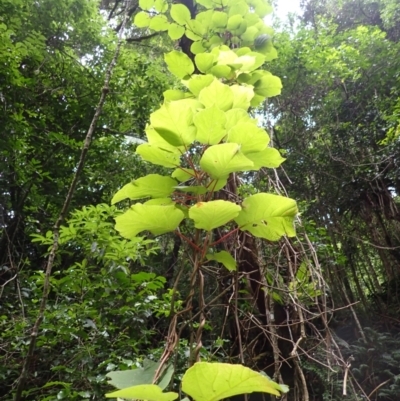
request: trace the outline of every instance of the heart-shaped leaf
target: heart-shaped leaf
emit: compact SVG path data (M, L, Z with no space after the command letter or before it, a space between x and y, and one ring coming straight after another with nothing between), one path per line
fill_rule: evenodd
M292 199L272 194L261 193L250 196L243 201L242 206L242 210L235 220L242 231L248 231L255 236L267 239L273 241L277 241L284 235L291 237L295 236L294 220L298 212L296 202Z
M189 209L189 217L194 220L196 228L203 229L210 231L215 228L222 226L237 216L241 210L240 206L228 201L220 200L214 200L216 201L203 202L199 202Z
M279 385L261 374L241 365L236 365L221 363L216 363L198 362L186 371L182 381L182 390L197 401L216 401L240 394L246 394L254 392L263 392L273 394L279 396L281 392L288 392L287 386Z

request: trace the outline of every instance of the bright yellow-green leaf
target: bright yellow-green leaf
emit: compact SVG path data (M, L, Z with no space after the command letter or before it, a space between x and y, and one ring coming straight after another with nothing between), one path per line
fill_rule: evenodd
M272 6L268 3L264 1L259 1L255 8L255 11L260 18L264 18L266 15L270 14L273 10Z
M258 36L259 32L259 31L256 27L252 26L249 26L246 31L240 36L243 41L247 41L252 42Z
M241 210L240 206L228 201L220 200L214 200L216 201L200 202L196 204L189 209L189 217L194 220L196 228L203 229L208 231L224 225L237 216Z
M148 140L148 144L161 149L163 150L167 150L173 153L179 154L179 151L184 152L184 147L177 147L172 145L163 139L161 135L155 131L153 127L149 126L146 129L146 135Z
M251 170L254 165L252 161L245 157L240 151L240 145L233 143L225 143L211 146L205 151L200 161L200 165L203 170L208 173L211 177L216 179L225 177L233 172Z
M216 363L198 362L186 371L182 380L182 387L183 391L197 401L216 401L241 394L248 394L254 392L263 392L273 394L279 396L281 392L288 392L287 387L276 383L261 374L241 365L236 365L221 363Z
M228 85L222 84L219 80L215 79L212 83L200 91L199 96L199 100L206 108L214 106L224 111L228 110L232 107L233 101L233 93Z
M280 154L278 150L273 148L267 148L259 152L253 153L246 153L246 157L253 161L255 170L258 170L263 167L272 168L276 168L280 166L285 160Z
M243 21L243 17L241 15L235 14L237 15L231 15L233 16L229 17L227 24L227 29L231 31L239 28L239 27Z
M237 267L235 259L233 258L231 254L226 251L222 251L212 254L207 254L206 256L207 260L214 260L222 264L230 271L236 271Z
M280 78L277 77L271 74L265 74L262 78L255 83L255 88L254 89L257 94L262 96L269 97L275 96L280 94L281 93L282 85Z
M154 164L159 165L166 167L171 167L173 168L179 166L180 162L180 158L181 154L177 149L163 149L153 145L147 144L142 144L137 147L136 153L140 155L143 160L150 162Z
M149 10L154 7L155 1L153 0L139 0L139 7L143 10Z
M190 76L194 71L194 67L193 63L189 57L185 54L181 52L175 50L166 54L165 54L164 58L170 71L179 78L184 78Z
M191 48L190 48L192 53L195 54L195 55L206 51L206 49L203 45L201 41L197 41L192 43Z
M218 78L228 78L230 77L232 73L232 69L229 66L225 65L216 65L211 68L210 73Z
M167 90L163 92L164 99L167 101L171 101L184 99L186 97L186 93L182 91L178 90Z
M232 16L236 14L239 15L243 16L248 13L249 9L248 3L247 5L245 1L235 1L231 6L229 10L229 16Z
M194 123L197 128L196 140L203 144L207 144L214 145L219 143L226 134L225 123L226 125L226 117L224 112L213 105L212 107L204 109L200 111L195 115L194 119Z
M175 40L179 39L184 35L185 29L184 27L174 23L170 23L169 27L168 28L168 33L169 37L173 40Z
M128 198L133 200L147 197L158 198L166 197L172 194L177 183L174 179L156 174L149 174L149 175L142 177L127 184L115 194L111 202L113 204Z
M154 7L157 12L161 13L165 13L168 9L168 3L164 0L155 0Z
M242 206L242 210L239 215L235 220L242 231L248 231L255 236L267 239L273 241L277 241L284 235L291 237L295 236L294 220L298 212L296 202L292 199L272 194L260 193L255 195L250 196L243 201Z
M213 8L215 5L214 0L198 0L196 1L199 5L200 4L206 8Z
M207 53L200 53L195 56L195 62L197 67L201 72L205 73L212 68L213 65L215 60L215 56L213 54Z
M178 181L183 182L187 181L194 178L195 177L195 173L194 170L185 168L177 168L171 175L172 177L177 179Z
M161 15L157 15L152 18L151 19L149 26L152 29L156 31L164 31L168 29L169 28L169 24L168 20L166 16L159 14Z
M141 28L148 27L151 21L151 19L148 13L143 11L139 11L141 12L137 13L134 19L134 24L139 28Z
M201 90L208 86L213 82L214 78L212 75L193 75L188 81L184 82L188 87L191 92L196 96L198 96Z
M188 145L192 143L195 138L196 132L195 126L193 124L193 116L192 103L190 100L182 99L183 100L172 101L167 103L162 106L150 116L150 121L152 126L162 137L167 142L174 146Z
M198 20L189 20L186 25L186 29L185 33L188 38L194 41L197 41L202 39L204 34L205 34L205 30L204 28Z
M155 235L160 235L175 230L184 218L184 213L173 205L153 205L137 203L123 214L116 217L116 224L115 228L119 231L122 236L129 239L134 237L139 233L143 231L149 231Z
M232 107L232 109L239 108L243 109L247 111L250 106L251 100L254 96L254 92L252 87L250 86L236 85L232 85L230 88L233 93L234 99Z
M256 126L251 122L240 122L234 126L228 133L227 141L240 144L241 150L245 155L252 152L258 152L264 150L267 146L269 142L269 137L265 130Z
M191 18L190 12L188 8L185 5L181 4L172 4L170 12L171 14L172 19L176 22L181 25L185 25Z
M250 118L246 110L237 108L231 108L233 109L229 110L225 113L227 118L226 129L229 130L233 127L234 127L240 122L253 122L254 125L256 125L256 121Z
M174 392L163 393L160 387L154 384L144 384L130 387L110 393L106 394L106 398L120 398L140 400L157 401L172 401L178 398L178 394Z
M214 11L214 14L213 12L211 20L213 28L225 28L227 24L228 19L228 15L224 12L220 11Z

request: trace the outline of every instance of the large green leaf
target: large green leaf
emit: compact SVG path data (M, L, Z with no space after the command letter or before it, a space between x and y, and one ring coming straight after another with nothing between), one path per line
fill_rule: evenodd
M193 169L184 168L180 167L175 170L174 171L171 175L172 177L177 179L178 181L183 182L187 181L194 178L195 177L195 173Z
M197 129L196 140L203 144L209 144L211 145L218 144L221 140L226 134L225 123L226 125L226 118L225 113L221 110L214 106L202 110L197 113L194 118L194 123Z
M127 184L116 193L112 199L111 203L114 204L120 201L128 198L133 200L148 197L157 198L168 197L174 191L174 187L177 185L177 181L169 177L162 176L158 174L151 174L140 178L132 182Z
M165 54L164 58L170 72L177 76L179 78L183 79L189 77L194 71L194 67L193 63L189 57L185 54L174 50L174 51Z
M166 167L175 167L179 166L180 162L180 158L181 154L178 150L167 149L163 149L158 147L154 145L146 144L142 144L137 147L136 153L140 155L143 160L150 162L154 164L159 165Z
M222 363L215 363L199 362L188 369L184 375L182 382L182 390L197 401L215 401L241 394L248 394L254 392L263 392L273 394L279 396L281 392L288 392L287 387L276 383L261 374L241 365L234 365Z
M120 398L140 400L155 401L172 401L176 399L179 395L175 392L171 392L163 393L161 388L157 385L153 384L145 384L141 385L134 386L106 394L106 398Z
M212 254L207 254L206 256L207 260L214 260L222 264L226 267L227 270L232 271L236 271L237 269L236 262L232 255L226 251L222 251Z
M176 22L181 25L185 25L191 18L190 11L185 5L181 4L172 4L170 12L171 14L172 19Z
M231 108L233 109L227 111L225 114L226 114L227 122L225 127L228 131L229 130L234 127L240 122L251 122L255 125L257 124L255 120L251 119L246 111L246 110L239 108Z
M223 84L219 80L215 79L212 83L200 91L199 96L199 101L206 107L210 107L215 106L220 109L226 111L231 108L234 100L233 93L228 85Z
M203 229L208 231L224 225L238 215L241 209L240 206L228 201L220 200L213 200L215 201L203 202L199 202L189 209L189 217L194 220L196 228Z
M129 239L135 237L140 232L145 231L149 231L155 235L160 235L175 230L183 219L184 215L182 211L175 207L175 205L145 205L137 203L123 214L116 217L116 228L122 236Z
M229 142L233 142L241 145L241 150L244 154L261 151L265 149L269 142L269 137L265 130L256 126L251 122L239 122L229 131L227 139Z
M150 121L152 126L162 137L167 142L174 146L189 145L194 141L196 133L195 127L193 124L193 117L192 104L191 100L183 99L182 100L172 101L165 104L150 116Z
M248 231L255 236L267 239L273 241L279 240L284 235L291 237L295 236L294 220L298 212L296 202L292 199L273 194L260 193L255 195L250 196L243 201L242 206L242 210L235 220L242 231Z
M223 178L233 172L251 170L254 165L252 161L245 157L240 151L240 145L235 143L225 143L211 146L205 151L200 161L200 167L213 178Z
M139 7L144 10L149 10L154 7L155 1L153 0L139 0Z
M215 57L213 54L207 53L200 53L195 56L195 61L196 65L201 72L206 73L211 69L215 61Z

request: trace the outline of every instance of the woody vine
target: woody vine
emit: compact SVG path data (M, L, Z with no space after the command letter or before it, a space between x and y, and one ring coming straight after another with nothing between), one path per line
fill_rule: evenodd
M168 341L158 368L155 372L154 383L159 379L178 343L177 324L179 317L191 311L193 298L197 291L199 305L198 322L191 346L189 365L200 370L199 355L202 344L202 332L206 322L205 305L203 297L204 275L203 266L217 261L231 272L240 271L246 256L239 248L245 241L250 248L254 237L276 242L283 236L295 236L294 220L298 211L295 200L275 194L261 192L247 196L240 196L238 191L241 181L241 173L279 167L284 160L278 151L269 145L270 139L266 131L258 126L258 121L250 116L249 110L258 106L268 97L279 95L281 88L281 80L260 67L277 56L271 40L272 30L262 20L271 10L270 5L261 0L201 0L188 4L171 4L164 0L139 0L140 11L133 20L137 27L157 31L166 31L171 39L179 42L182 51L174 50L164 55L170 72L181 80L182 88L165 91L163 105L150 116L150 123L146 129L147 142L138 146L136 152L145 161L170 170L170 175L150 174L133 180L116 193L112 200L113 204L129 199L135 202L126 212L116 218L116 227L122 236L131 239L146 231L158 236L172 231L190 250L192 270L190 283L191 289L184 310L172 313ZM285 390L277 385L266 390L256 390L274 393ZM108 396L130 398L126 395L113 393ZM131 398L140 398L136 389ZM202 399L197 395L190 394L196 399ZM147 392L143 397L149 400Z

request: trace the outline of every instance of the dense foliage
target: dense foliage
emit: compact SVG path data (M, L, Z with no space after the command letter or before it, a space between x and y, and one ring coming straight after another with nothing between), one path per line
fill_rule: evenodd
M21 400L104 400L117 371L156 372L166 354L171 391L177 391L184 372L196 360L240 363L291 387L284 400L340 400L345 389L349 400L397 400L400 393L399 347L400 177L399 165L400 103L400 18L397 0L303 0L303 15L275 24L275 33L260 20L272 9L262 1L250 1L251 13L245 2L223 2L216 11L210 1L185 2L101 0L35 1L0 0L0 401L14 399L43 294L46 265L53 242L54 227L76 170L85 136L92 120L122 29L123 42L84 168L60 232L59 246L50 278L50 290ZM300 214L295 238L293 229L294 203L279 230L270 219L271 196L290 201L286 196L296 199ZM263 164L257 152L268 153L273 160ZM258 215L246 220L243 210ZM153 198L145 211L146 198ZM130 223L125 211L135 217ZM234 157L226 160L228 149Z

